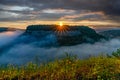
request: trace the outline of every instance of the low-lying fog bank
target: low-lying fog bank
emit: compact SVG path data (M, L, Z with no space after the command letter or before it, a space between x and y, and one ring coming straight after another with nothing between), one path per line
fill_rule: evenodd
M12 45L10 49L9 49L3 53L2 53L0 49L1 54L0 57L0 64L24 64L31 61L35 61L36 59L40 62L43 62L53 60L62 56L65 55L66 52L72 54L77 55L78 57L83 59L89 57L91 55L109 54L110 54L114 51L116 51L119 47L120 49L120 39L112 39L109 41L105 41L97 42L94 44L90 44L86 43L72 46L53 47L45 48L38 47L34 45L32 44L34 43L26 44L17 44L13 46ZM0 33L0 47L4 47L3 46L8 44L15 40L15 39L23 33L22 31L14 31L12 32L6 32ZM36 43L37 45L37 42ZM39 45L39 42L38 43Z

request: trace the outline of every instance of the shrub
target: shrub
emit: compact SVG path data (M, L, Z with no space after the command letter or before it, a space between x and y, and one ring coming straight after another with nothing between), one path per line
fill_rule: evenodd
M111 58L103 56L93 57L88 58L90 59L81 60L72 55L68 55L68 53L66 53L66 57L60 60L56 60L52 62L50 62L46 64L37 65L37 64L30 63L25 66L16 67L12 65L10 65L5 68L6 67L1 67L0 70L0 79L3 80L119 80L120 78L120 59L119 59L115 57L111 57ZM117 54L119 51L118 49L117 52L113 52Z
M120 58L120 49L117 49L117 51L112 53L112 56L119 58Z

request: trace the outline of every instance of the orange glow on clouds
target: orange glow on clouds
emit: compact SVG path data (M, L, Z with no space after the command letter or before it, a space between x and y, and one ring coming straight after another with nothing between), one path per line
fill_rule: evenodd
M114 22L113 24L113 22L105 21L86 21L88 20L80 21L76 21L78 22L72 21L59 21L60 20L56 21L45 21L35 20L32 20L28 21L22 21L8 22L0 22L0 27L9 27L14 28L27 29L25 28L29 25L37 25L41 24L50 25L55 24L60 26L64 26L65 25L64 24L66 25L87 25L85 26L93 25L97 25L95 26L100 25L109 25L113 26L111 25L115 26L119 26L120 24L119 22L119 24ZM64 23L63 25L63 23L64 22Z

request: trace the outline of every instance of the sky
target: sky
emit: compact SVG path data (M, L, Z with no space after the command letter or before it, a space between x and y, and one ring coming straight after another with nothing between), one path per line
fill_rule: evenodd
M62 22L67 25L87 25L98 26L102 25L107 26L119 26L120 24L120 0L0 0L0 27L12 27L24 29L25 28L29 25L36 24L56 24L61 21Z

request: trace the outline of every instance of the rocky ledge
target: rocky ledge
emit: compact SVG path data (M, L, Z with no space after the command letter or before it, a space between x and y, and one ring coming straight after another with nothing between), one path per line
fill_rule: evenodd
M24 34L25 36L29 36L34 37L34 40L30 40L33 41L35 40L39 41L43 39L46 40L51 40L53 43L53 44L59 45L62 46L67 46L79 44L84 43L94 43L101 40L102 39L104 39L104 36L101 35L96 33L96 31L94 29L90 28L87 26L71 26L63 25L65 26L51 25L32 25L28 26ZM56 43L53 42L58 42Z

